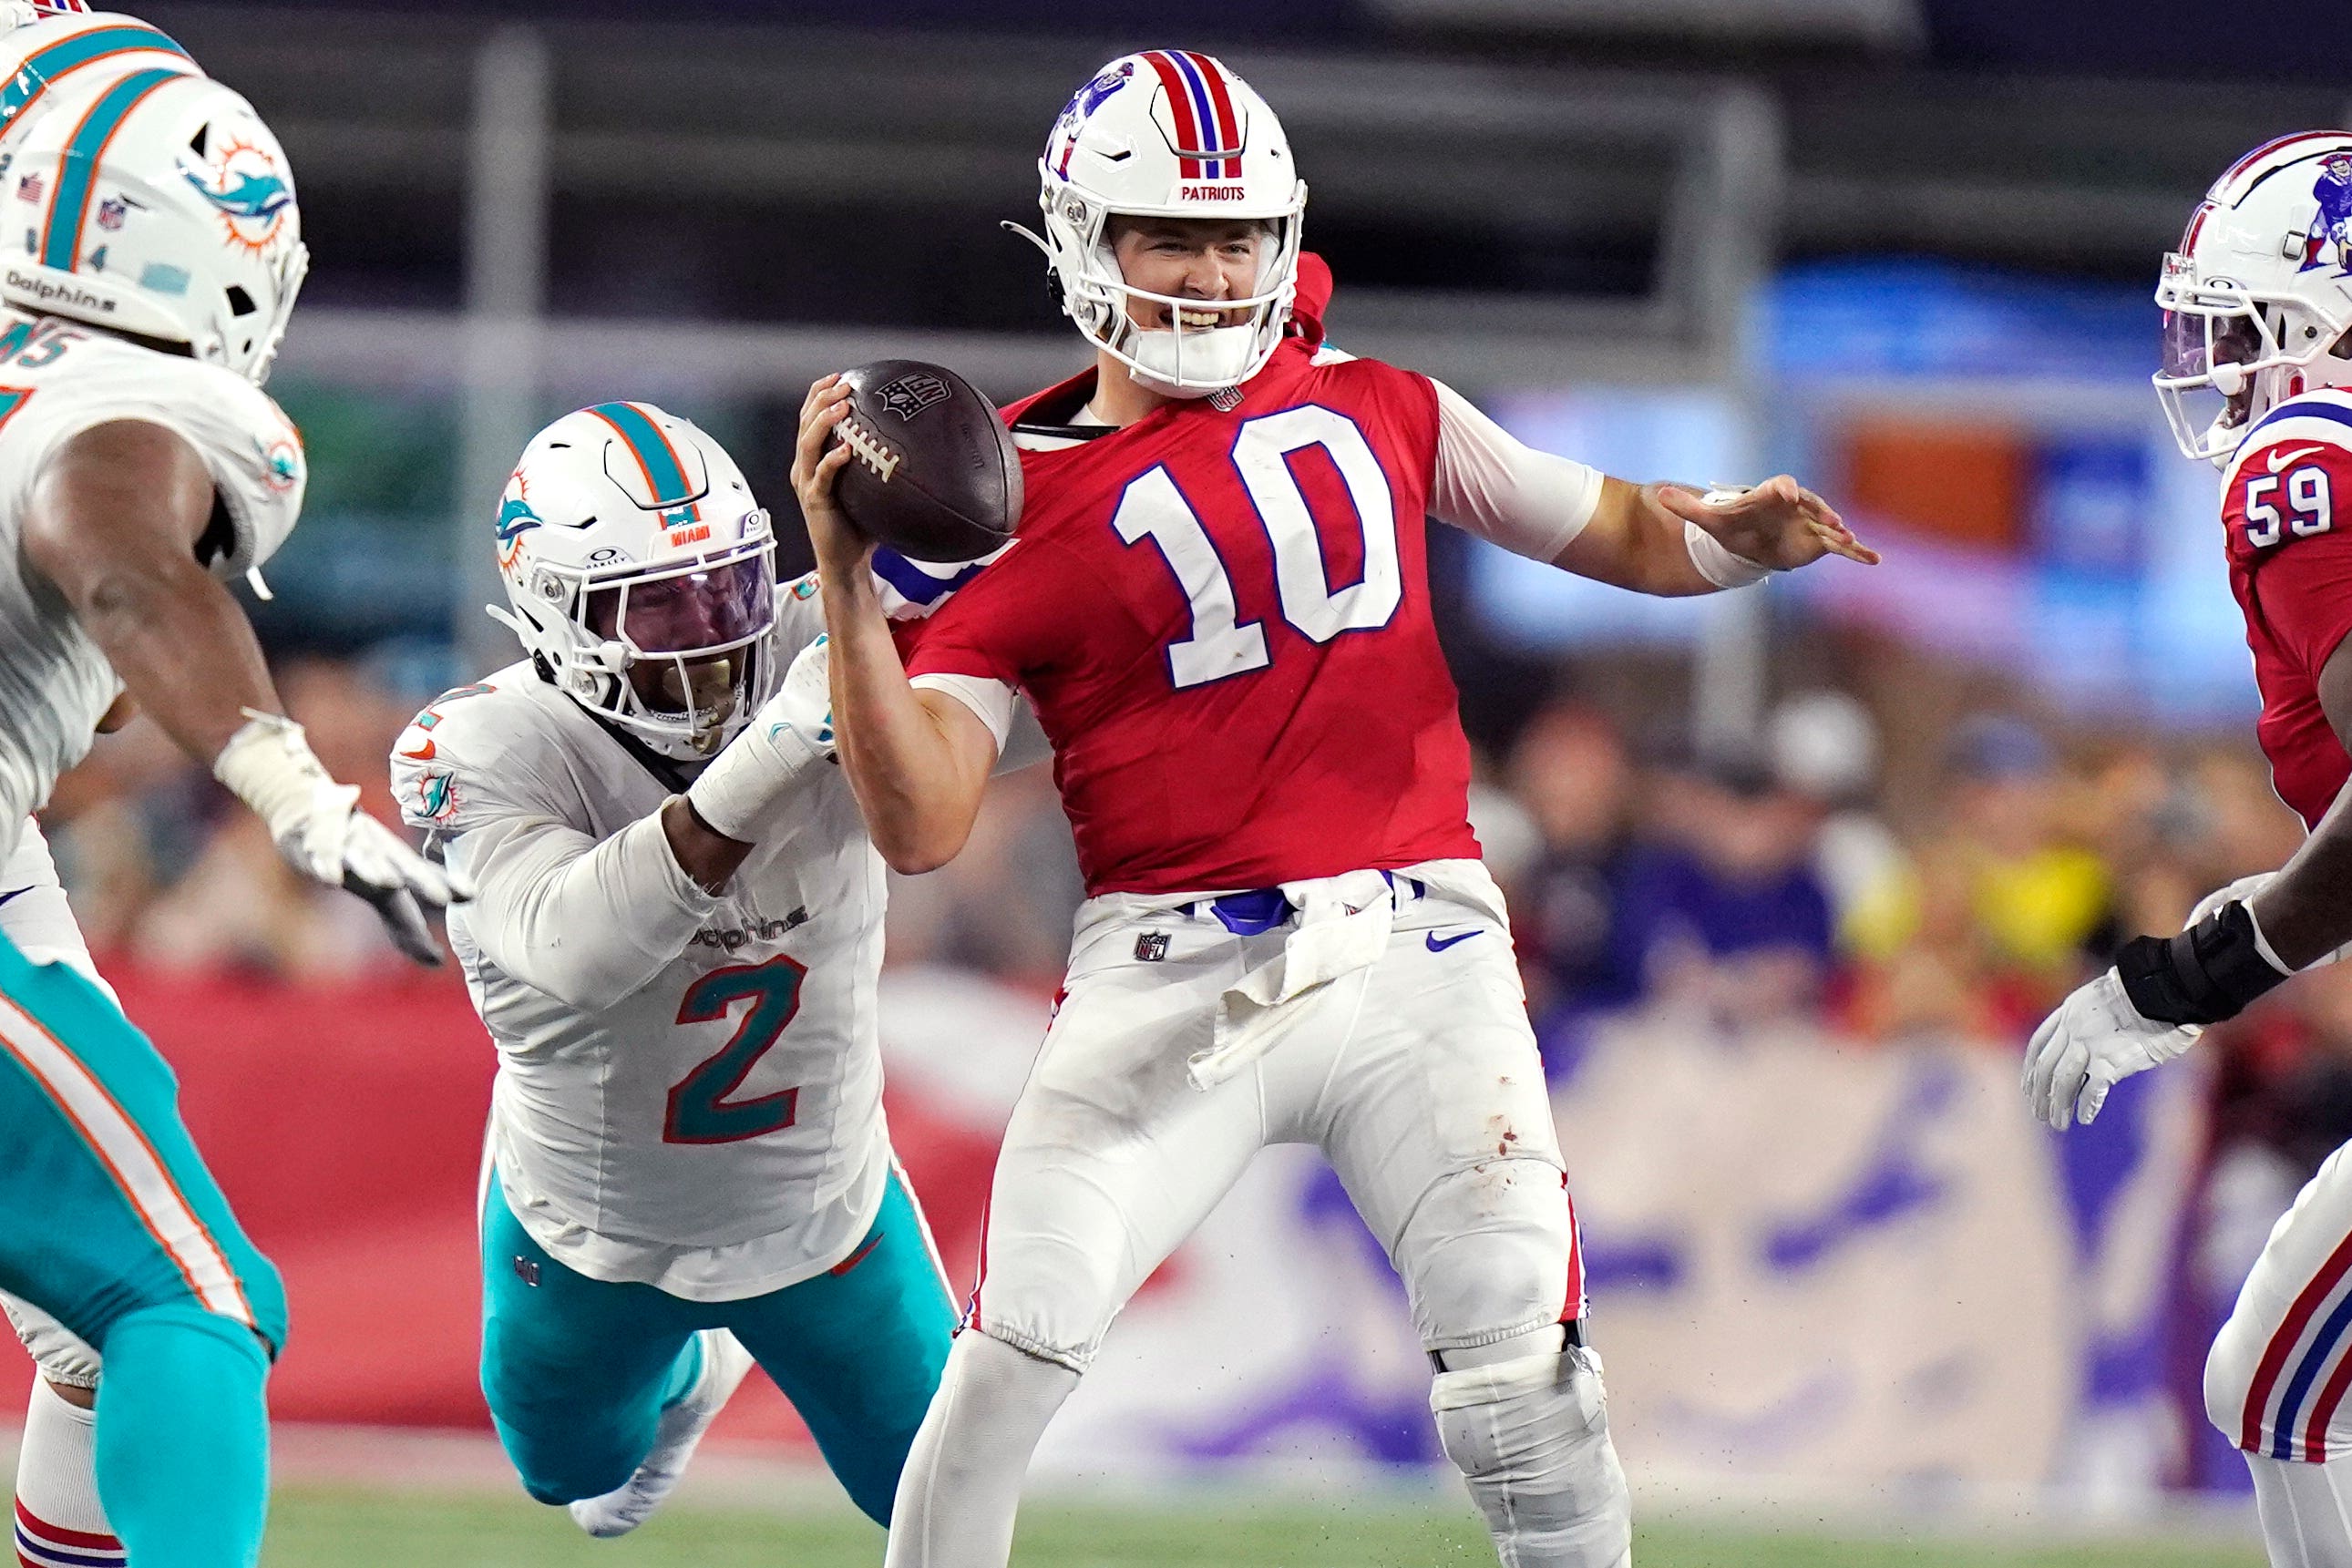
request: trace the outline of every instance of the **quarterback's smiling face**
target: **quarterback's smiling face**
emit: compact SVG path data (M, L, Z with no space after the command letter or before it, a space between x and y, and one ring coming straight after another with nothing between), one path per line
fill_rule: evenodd
M1123 280L1132 287L1178 298L1208 301L1247 298L1255 292L1262 257L1273 236L1265 224L1255 221L1113 216L1109 224L1109 239ZM1246 311L1173 308L1158 301L1129 298L1127 313L1141 329L1199 329L1245 324Z

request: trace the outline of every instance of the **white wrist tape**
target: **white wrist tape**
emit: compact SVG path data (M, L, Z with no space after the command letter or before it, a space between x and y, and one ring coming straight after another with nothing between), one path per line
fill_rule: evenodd
M1685 520L1685 546L1694 567L1703 578L1721 589L1729 590L1748 587L1773 574L1771 569L1733 552L1696 523Z
M274 841L281 841L310 819L320 787L338 788L309 747L303 727L284 716L244 708L247 722L235 733L214 761L213 775L266 821ZM357 787L341 786L355 802Z
M739 841L754 843L774 829L767 820L778 800L808 768L823 761L830 753L792 724L772 721L764 712L721 750L688 789L687 797L697 815L715 831Z

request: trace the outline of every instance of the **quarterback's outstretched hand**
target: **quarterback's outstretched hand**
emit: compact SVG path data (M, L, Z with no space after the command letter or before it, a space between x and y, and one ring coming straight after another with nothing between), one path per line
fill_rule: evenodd
M825 450L833 428L847 413L852 389L843 377L834 373L814 382L803 404L791 478L803 514L821 574L846 578L864 571L874 542L855 528L838 507L835 493L836 477L852 455L845 444Z
M1800 486L1793 477L1784 474L1713 502L1690 488L1664 484L1655 489L1659 505L1705 531L1733 554L1773 570L1793 570L1833 554L1867 565L1879 564L1880 555L1862 543L1822 497Z
M465 876L425 861L396 833L358 808L359 789L334 781L311 752L300 727L286 717L247 710L247 722L235 734L215 761L214 774L263 819L280 852L298 871L320 883L352 892L373 905L396 946L421 965L438 966L441 953L422 912L421 904L441 907L470 898L473 890Z
M2021 1083L2037 1117L2056 1130L2093 1122L2116 1082L2178 1056L2200 1037L2202 1026L2168 1024L2147 1019L2134 1007L2117 970L2112 967L2071 994L2035 1030L2026 1053Z

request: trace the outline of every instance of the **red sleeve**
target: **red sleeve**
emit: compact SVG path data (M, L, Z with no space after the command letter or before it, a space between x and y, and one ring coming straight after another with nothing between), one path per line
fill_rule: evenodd
M908 674L949 674L992 678L1017 687L1024 673L1043 664L1048 655L1046 637L1062 618L1039 612L1041 606L1069 602L1054 593L1049 579L1055 563L1053 549L1023 540L991 565L924 622L908 665Z
M2302 667L2308 680L2316 683L2330 656L2352 630L2352 533L2332 532L2292 541L2263 561L2255 576L2255 595L2282 652ZM2347 486L2347 500L2352 500L2352 486Z

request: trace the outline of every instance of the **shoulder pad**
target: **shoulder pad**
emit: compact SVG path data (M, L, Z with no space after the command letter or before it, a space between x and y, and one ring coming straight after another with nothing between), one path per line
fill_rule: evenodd
M2231 456L2224 471L2225 492L2253 458L2262 457L2263 465L2274 471L2291 465L2278 455L2288 447L2352 454L2352 392L2335 389L2322 389L2283 401L2254 425Z
M308 467L299 434L273 401L247 379L214 365L47 321L28 324L0 318L0 380L23 372L24 381L5 390L4 434L17 452L10 465L29 480L61 443L94 426L120 420L160 423L186 440L208 470L231 519L235 535L230 553L212 564L215 575L230 579L265 562L289 534L299 513Z
M518 809L545 774L544 759L562 747L555 718L523 683L537 680L528 664L517 664L482 682L444 693L416 715L394 743L390 761L393 789L404 819L414 827L445 832L459 831Z

